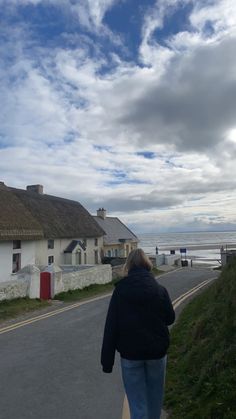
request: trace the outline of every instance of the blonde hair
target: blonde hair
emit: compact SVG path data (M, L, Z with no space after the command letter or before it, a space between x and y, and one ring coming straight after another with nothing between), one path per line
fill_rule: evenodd
M124 266L124 271L125 273L130 271L132 268L136 267L145 268L149 271L151 270L153 266L152 263L148 257L144 252L142 249L138 248L139 249L135 249L130 252L126 260L126 262Z

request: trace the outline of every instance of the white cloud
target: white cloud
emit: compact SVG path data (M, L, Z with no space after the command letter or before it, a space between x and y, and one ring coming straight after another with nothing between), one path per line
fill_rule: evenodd
M236 171L234 161L236 154L235 136L236 82L236 70L234 26L224 17L224 25L216 24L215 28L224 27L224 37L215 32L210 38L205 36L204 29L210 6L200 13L200 8L194 9L191 15L192 25L199 29L194 33L182 32L169 39L169 48L162 47L152 40L153 31L162 25L165 13L169 13L178 2L168 1L169 8L164 8L164 2L159 2L163 15L147 14L143 29L143 42L139 48L145 67L125 62L117 55L103 56L98 43L95 57L90 57L88 39L75 37L72 49L59 47L54 48L38 46L24 26L12 30L7 44L0 51L3 62L0 71L2 82L0 89L1 115L0 133L5 148L0 149L0 165L1 179L11 186L22 187L34 183L44 183L46 192L78 200L94 212L97 206L104 206L140 231L182 226L197 228L236 222L235 212L236 204L234 197ZM79 20L89 27L102 25L103 16L114 1L80 2ZM112 64L114 69L108 73L101 72L102 65ZM152 159L145 158L145 153L137 155L138 151L155 153ZM75 2L69 6L78 7Z
M193 12L190 17L191 24L198 30L204 31L206 24L211 24L214 32L219 33L227 33L231 29L235 30L236 22L236 4L234 0L218 0L213 3L204 5L204 3L200 5L196 4Z

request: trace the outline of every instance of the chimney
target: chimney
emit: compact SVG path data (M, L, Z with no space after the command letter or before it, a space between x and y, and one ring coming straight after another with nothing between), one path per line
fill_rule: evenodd
M106 217L106 210L103 208L99 208L97 211L97 216L103 219L104 221Z
M41 195L43 194L43 186L38 184L34 185L28 185L26 188L27 191L33 192L37 193Z

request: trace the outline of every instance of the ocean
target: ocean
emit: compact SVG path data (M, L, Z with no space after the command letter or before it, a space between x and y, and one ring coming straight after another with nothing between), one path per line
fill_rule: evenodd
M236 231L230 232L191 232L179 233L139 234L138 237L140 241L139 246L149 255L155 255L156 247L158 248L158 254L164 253L169 254L171 250L175 250L175 254L180 254L180 249L186 249L186 258L196 260L200 263L217 264L220 257L220 249L222 245L225 248L236 248Z

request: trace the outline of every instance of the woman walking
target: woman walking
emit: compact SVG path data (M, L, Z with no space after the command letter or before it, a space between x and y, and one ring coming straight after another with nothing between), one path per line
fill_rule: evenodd
M160 419L163 398L166 363L166 355L169 344L169 335L168 326L175 321L175 313L170 299L167 290L157 282L151 272L152 266L151 262L142 249L137 249L130 252L125 265L126 276L118 282L111 299L107 315L102 346L101 361L104 372L108 373L112 372L116 350L120 353L123 382L128 400L132 419Z

